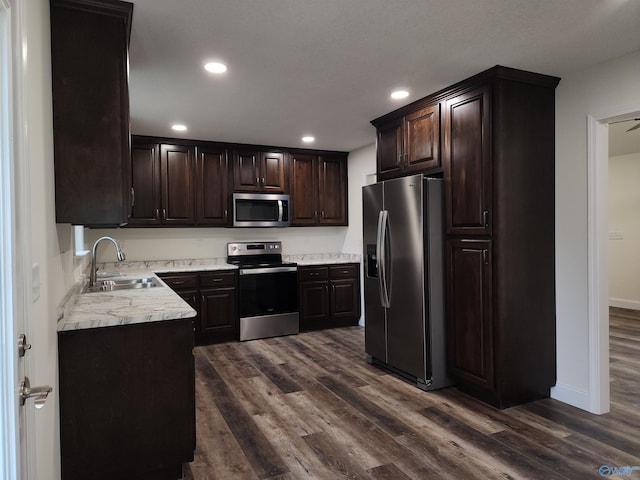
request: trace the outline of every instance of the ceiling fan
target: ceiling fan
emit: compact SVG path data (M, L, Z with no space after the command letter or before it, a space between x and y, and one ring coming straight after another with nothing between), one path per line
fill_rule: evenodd
M637 124L625 131L628 132L640 128L640 123L637 123ZM640 118L637 118L633 120L636 121L640 121Z
M640 122L640 118L635 118L631 119L623 120L615 122L611 122L611 124L615 124L620 123L633 121L638 122ZM635 130L639 128L640 128L640 123L637 123L637 124L626 130L625 133Z

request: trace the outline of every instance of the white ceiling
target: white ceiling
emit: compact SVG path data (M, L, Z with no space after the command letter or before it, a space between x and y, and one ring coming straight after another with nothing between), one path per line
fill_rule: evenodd
M135 0L130 51L130 84L132 133L140 134L286 146L304 146L299 138L308 133L317 137L313 148L349 151L376 141L370 120L497 64L558 76L640 49L640 1L634 0L225 0ZM226 75L213 77L201 68L207 59L223 60L229 67ZM410 97L399 102L389 99L390 92L399 86L410 90ZM174 122L185 123L190 130L179 135L168 128Z

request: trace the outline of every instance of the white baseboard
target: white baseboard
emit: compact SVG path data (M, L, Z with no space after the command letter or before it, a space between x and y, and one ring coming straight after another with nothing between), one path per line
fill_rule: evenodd
M586 411L590 411L589 408L590 403L589 392L564 384L558 383L553 387L551 389L551 398L555 399ZM594 414L598 412L590 412Z
M613 298L609 298L609 306L628 309L640 311L640 301L634 300L628 300Z

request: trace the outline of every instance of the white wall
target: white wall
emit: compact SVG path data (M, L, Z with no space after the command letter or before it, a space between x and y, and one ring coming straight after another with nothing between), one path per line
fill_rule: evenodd
M558 369L557 385L552 392L553 397L582 408L588 408L590 393L599 386L589 384L588 259L588 233L587 132L587 116L592 115L598 118L604 113L640 104L640 51L564 76L556 91L556 273Z
M258 241L278 240L283 241L283 254L322 253L342 252L342 248L348 227L289 227L287 228L129 228L107 229L85 229L85 245L90 248L99 236L110 235L119 241L127 260L156 260L206 258L226 258L226 243L233 241ZM115 247L101 244L98 253L98 261L115 261Z
M609 158L609 290L610 305L625 308L640 310L640 187L640 152L632 154L612 157Z
M366 180L367 175L376 174L376 156L375 143L373 143L350 153L348 161L349 175L349 186L348 190L349 200L349 226L342 249L343 253L356 253L362 255L363 250L362 241L362 187L367 183ZM375 131L372 126L371 132L372 142L375 141Z

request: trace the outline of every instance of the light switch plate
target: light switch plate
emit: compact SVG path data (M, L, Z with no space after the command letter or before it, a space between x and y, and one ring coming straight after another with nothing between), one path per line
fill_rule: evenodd
M38 263L34 263L32 266L32 302L35 303L39 299L40 295L40 289L41 285L40 276L40 268Z

